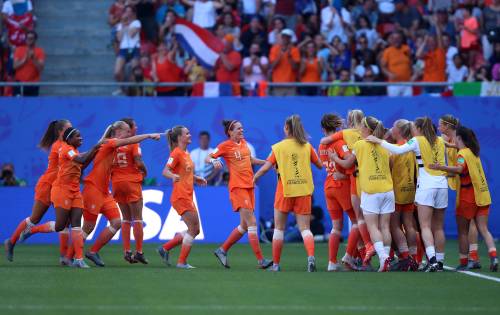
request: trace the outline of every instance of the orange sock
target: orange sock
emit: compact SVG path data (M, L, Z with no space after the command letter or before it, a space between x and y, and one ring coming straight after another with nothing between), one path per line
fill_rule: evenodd
M329 238L329 262L336 263L337 263L337 257L340 241L340 236L337 231L331 231Z
M55 232L55 222L53 221L48 221L48 222L38 225L35 226L31 228L31 233L35 234L36 233L46 233Z
M255 226L249 226L248 229L248 237L250 245L258 261L261 261L263 258L263 256L259 242L259 240L257 234L257 227Z
M183 240L184 234L187 232L181 232L183 233L179 233L175 234L174 238L167 242L162 245L163 249L167 250L168 251L177 246L181 244Z
M283 246L284 232L281 230L274 229L272 244L272 248L273 262L275 264L279 264L280 262L281 255Z
M496 258L497 256L497 252L495 248L491 249L488 252L490 258Z
M230 234L229 236L222 245L221 248L226 252L237 242L240 240L245 233L246 232L239 224L238 227L234 229L233 230Z
M72 240L70 244L69 243L68 248L66 254L65 253L66 258L71 259L73 259L75 254L74 245L73 246L74 241L73 243L73 237Z
M350 232L348 238L346 253L352 257L354 257L354 253L355 253L359 237L359 232L358 228L356 224L353 224Z
M14 245L15 245L19 238L21 233L29 226L33 226L33 224L31 222L29 217L27 217L20 222L17 227L13 233L10 238L10 242Z
M90 252L95 253L96 253L105 245L111 240L117 231L111 226L108 226L102 231L93 245L90 250ZM76 253L76 248L75 251Z
M367 250L372 247L373 247L369 233L365 222L364 221L360 221L359 223L358 221L358 226L361 237Z
M189 255L190 251L192 247L193 238L190 234L186 233L183 238L182 243L181 251L178 260L178 264L186 264L187 258Z
M312 232L309 230L305 230L301 232L301 233L303 240L304 246L308 256L314 256L314 250L315 252L314 243L314 238Z
M133 232L136 244L136 251L140 253L142 253L143 245L143 221L141 220L137 220L133 221Z
M130 233L131 225L130 221L124 220L122 220L121 229L121 233L123 245L123 249L125 253L126 252L130 251Z
M76 227L71 229L71 233L72 245L74 246L71 246L74 251L74 258L77 259L83 259L83 250L84 242L83 235L82 231L80 227Z
M421 238L420 233L417 232L417 251L416 260L419 264L422 263L423 257L425 253L425 251L423 243Z
M68 248L69 230L70 229L66 228L57 234L59 234L60 256L65 256Z

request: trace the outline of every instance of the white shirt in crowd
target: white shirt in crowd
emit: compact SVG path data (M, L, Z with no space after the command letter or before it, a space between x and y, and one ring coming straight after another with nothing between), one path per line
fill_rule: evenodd
M340 14L334 14L331 6L327 6L321 10L321 33L324 35L328 42L331 42L335 36L339 36L342 42L346 43L348 39L347 35L341 22L341 17L344 22L351 25L351 15L347 9L343 8L341 9ZM332 21L332 25L328 25L331 23Z
M447 69L448 81L450 83L465 82L468 76L468 71L467 66L463 65L459 68L456 67L454 63L448 65Z
M361 78L364 77L367 67L370 67L374 75L377 76L379 73L380 72L378 66L376 65L370 65L366 66L359 64L361 65L357 65L354 71L354 74L359 77Z
M265 73L264 75L259 65L253 65L252 68L252 73L248 74L244 71L243 70L244 78L244 82L248 83L257 82L261 81L266 79ZM245 68L251 65L252 63L251 57L245 57L243 60L243 68ZM261 55L260 59L260 63L263 65L267 65L269 62L267 57Z
M193 9L193 23L203 28L211 28L215 26L216 22L216 10L213 1L202 2L200 1L195 1Z
M120 43L120 49L126 49L139 48L140 46L140 31L139 31L132 37L131 38L128 32L124 32L122 39ZM128 29L140 29L141 27L141 22L138 20L134 20L128 25ZM120 22L117 26L117 30L118 32L122 30L124 25Z
M203 177L205 178L209 176L213 169L213 168L212 164L209 164L205 163L205 160L208 155L214 151L214 148L209 148L205 150L204 150L200 148L195 148L197 149L193 149L190 153L191 158L193 162L195 170L194 171L197 176Z
M452 46L450 46L447 51L446 54L446 60L447 66L449 66L453 64L453 60L454 56L458 53L458 49L456 47Z
M417 184L417 190L421 189L448 188L448 184L446 176L435 176L428 173L424 167L419 167L418 173ZM414 137L405 144L400 146L388 143L389 142L383 141L381 144L382 147L388 150L392 153L397 154L401 154L412 151L417 155L415 156L421 156L421 153L419 145L418 140ZM423 164L422 158L418 159L417 157L417 164Z
M248 15L253 15L257 13L257 6L256 4L257 0L241 0L243 7L243 14Z

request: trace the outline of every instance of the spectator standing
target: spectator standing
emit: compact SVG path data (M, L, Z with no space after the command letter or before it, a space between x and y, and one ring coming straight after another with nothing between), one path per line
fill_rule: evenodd
M446 54L443 48L440 28L436 27L437 36L427 35L425 38L424 42L419 48L416 54L417 58L424 60L424 68L422 82L446 82ZM442 91L443 87L425 87L424 90L427 93L438 93Z
M500 0L493 0L493 3L483 9L483 32L482 39L483 55L486 60L490 58L493 52L493 45L496 41L500 40L500 25ZM495 32L496 32L496 36L490 36Z
M242 43L240 41L241 30L240 29L235 23L232 13L224 13L222 17L222 23L224 30L224 35L229 34L233 36L233 49L239 52L242 51L243 47Z
M446 53L446 60L447 66L451 65L453 63L453 59L455 55L459 52L457 48L451 44L451 38L453 37L448 34L444 33L443 35L442 33L443 50L444 49Z
M280 44L281 42L281 32L285 29L287 24L286 23L284 19L280 17L274 17L272 21L273 29L269 32L268 37L268 43L271 45ZM292 43L296 43L297 42L297 38L295 33L291 30L291 39Z
M418 29L420 25L420 15L418 11L412 6L407 5L406 0L394 0L395 8L395 12L393 18L396 25L396 29L402 31L407 37L411 37L415 34Z
M115 77L117 81L123 81L124 75L124 67L127 62L130 62L133 69L138 63L140 55L140 37L141 23L137 18L136 20L135 9L131 6L126 6L121 22L117 26L117 40L119 43L119 51L115 65Z
M110 7L108 14L108 24L110 25L111 29L111 41L116 54L119 50L119 44L116 37L117 29L117 24L120 22L125 11L126 4L126 0L116 0Z
M15 47L25 45L27 31L34 29L34 17L32 13L33 8L31 0L18 0L14 2L10 0L3 1L2 11L2 15L4 23L7 29L7 34L8 42L14 50Z
M171 11L176 14L175 15L184 19L186 14L184 6L179 3L179 0L163 0L162 3L156 11L156 20L158 24L159 25L160 25L165 21L165 17L167 14L167 12Z
M206 164L205 158L215 150L210 147L210 135L208 131L201 131L199 134L199 147L191 151L190 155L194 165L194 171L195 175L205 178L207 181L208 185L213 185L214 179L218 173L218 171L216 171L211 163Z
M250 22L248 29L242 33L241 40L243 46L243 50L242 52L243 56L250 56L250 48L253 43L256 43L260 48L263 54L267 55L269 51L269 47L267 41L267 36L264 30L258 17L253 17Z
M217 18L216 10L221 9L224 5L224 0L219 1L217 0L181 0L184 4L193 8L193 17L192 22L203 28L205 28L213 31L216 23L216 16Z
M249 83L255 83L261 81L266 80L267 73L269 66L269 61L267 57L261 54L260 47L257 43L253 43L250 48L250 56L243 58L243 72L244 82Z
M360 88L354 85L352 86L341 86L335 85L330 87L329 86L327 93L328 96L355 96L359 94L360 94ZM339 76L340 80L335 80L334 83L346 83L350 82L351 75L349 70L347 69L342 69Z
M448 80L446 80L450 83L457 83L466 81L468 77L468 70L466 66L463 64L462 56L461 58L460 54L456 54L453 58L453 63L447 67L447 72Z
M447 11L445 10L439 10L436 15L435 22L433 22L433 17L431 16L429 17L429 21L431 25L430 30L431 34L433 35L437 35L437 29L438 27L441 32L441 34L456 34L455 24L450 21L449 20L449 16ZM455 46L456 44L456 38L457 37L454 36L450 37L451 43L451 45Z
M301 59L299 71L300 82L307 83L312 83L321 82L321 74L323 69L323 65L320 58L317 57L317 51L315 43L311 39L306 45L305 51ZM300 95L313 96L319 95L319 91L318 87L310 86L312 87L300 87L299 92Z
M37 34L35 31L28 31L26 37L26 45L15 48L13 66L15 73L15 80L18 82L39 82L41 74L44 68L45 60L45 54L43 49L36 46ZM15 87L14 91L14 95L29 96L39 96L39 86L26 86L21 89L20 87Z
M367 43L367 47L371 49L373 49L379 37L378 38L378 34L376 31L372 26L367 16L363 15L361 15L357 21L356 31L355 33L357 41L362 36L366 37Z
M381 69L390 82L398 82L402 81L405 82L410 81L412 73L412 68L410 48L405 44L403 44L403 36L401 32L396 31L391 34L389 38L390 46L383 51L381 62ZM412 86L391 85L387 87L387 96L412 96Z
M185 74L190 71L189 66L184 70L175 64L175 58L176 48L169 51L164 43L161 43L158 47L158 54L153 58L152 69L152 75L154 82L184 82ZM156 90L158 96L184 96L184 88L172 86L173 87L157 87Z
M479 49L479 36L480 32L479 28L479 24L475 16L471 15L471 9L465 6L462 10L463 22L459 23L460 37L460 50L467 55L467 64L471 65L475 64L476 55Z
M165 43L168 47L172 47L173 43L174 45L175 37L174 31L175 29L175 13L172 11L167 11L165 15L164 14L164 19L165 20L160 23L159 34L159 43Z
M351 21L350 13L344 8L341 9L340 14L334 6L332 2L329 6L324 7L321 11L321 26L320 28L321 32L328 42L331 42L334 37L337 36L341 39L342 42L347 43L348 39L349 32L348 28L350 27Z
M228 33L224 38L223 42L224 46L223 52L219 55L219 59L217 60L214 69L217 82L228 83L239 83L240 71L242 60L241 55L236 51L233 48L234 37ZM241 91L239 85L233 85L233 95L241 95Z
M300 62L300 52L292 43L293 30L285 29L281 33L281 44L277 44L272 47L270 53L270 58L269 56L270 63L272 82L280 83L291 82L295 82L297 78L297 73ZM293 96L297 93L295 87L273 87L273 95L278 96Z

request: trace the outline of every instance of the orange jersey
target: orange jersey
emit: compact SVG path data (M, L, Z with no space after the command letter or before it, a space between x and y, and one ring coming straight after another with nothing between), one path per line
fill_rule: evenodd
M475 198L474 189L465 159L462 155L458 155L457 161L457 165L463 168L462 172L460 175L460 184L461 184L459 196L459 200L468 203L475 204Z
M46 170L42 176L40 177L39 182L47 183L52 184L55 180L57 177L58 169L59 155L59 151L63 143L64 142L60 140L56 140L52 145L48 157L48 166Z
M80 180L82 164L78 163L72 160L79 154L77 149L70 145L66 143L62 143L59 152L58 164L59 166L56 180L53 182L53 186L63 187L68 189L70 191L75 192L80 191Z
M346 153L350 152L346 144L343 140L339 140L334 142L327 145L320 144L319 149L319 157L326 169L327 173L327 179L326 177L324 188L335 187L339 187L343 184L340 183L350 180L348 178L344 180L335 180L333 176L335 172L339 172L343 174L347 174L346 172L347 170L338 165L334 161L330 161L328 154L329 151L335 151L342 160L345 157Z
M94 159L92 172L90 172L84 180L84 184L92 184L100 191L105 194L109 194L109 186L111 173L111 169L113 164L114 157L114 153L116 149L116 139L107 139L106 143L102 144Z
M279 196L283 197L283 188L281 180L279 178L279 172L278 174L278 181L276 191L275 198ZM317 163L319 159L315 151L311 145L310 155L310 159L313 164ZM273 151L270 155L267 159L267 161L271 163L275 166L276 166L277 162Z
M227 165L229 171L230 177L228 186L230 191L234 188L253 188L253 177L254 175L251 163L251 156L250 151L244 139L242 139L239 144L229 140L225 141L218 145L214 152L210 154L214 158L222 157Z
M178 201L176 200L182 199L193 200L194 170L194 163L193 163L189 153L180 149L177 146L171 153L167 163L167 167L172 171L171 172L180 176L180 180L178 182L174 182L173 187L171 198L171 202Z
M141 156L141 150L139 144L125 145L127 146L118 147L115 151L112 169L111 173L112 183L125 182L142 182L143 178L143 174L138 168L135 162L135 158Z

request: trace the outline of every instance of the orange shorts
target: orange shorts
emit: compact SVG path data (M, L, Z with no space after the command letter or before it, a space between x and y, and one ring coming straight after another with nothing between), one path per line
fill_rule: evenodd
M85 185L83 192L84 209L83 214L85 221L96 221L99 214L103 214L109 221L121 218L119 209L118 208L116 202L110 194L105 194L100 191L92 185Z
M255 204L254 189L252 188L233 188L230 192L230 200L232 205L233 211L238 211L240 208L252 210L252 212L255 208Z
M36 186L35 187L35 195L34 200L38 201L42 203L47 206L50 206L51 202L51 191L52 185L48 183L44 182L38 182Z
M181 217L185 212L190 211L197 211L196 207L193 202L192 200L186 199L178 199L174 201L170 201L173 207L177 212Z
M488 216L489 214L489 205L485 206L478 206L474 203L470 203L462 201L459 201L459 203L456 210L456 216L464 217L465 218L469 220L470 220L478 216Z
M348 182L342 183L340 187L332 187L325 189L325 196L327 208L329 212L330 216L332 220L339 220L343 218L343 211L347 211L352 208L350 190L350 186Z
M55 208L61 208L66 210L70 210L73 208L78 208L83 209L84 205L82 195L79 191L71 191L62 187L57 186L53 186L51 190L51 200Z
M398 212L413 212L415 209L415 205L414 203L406 204L397 204L396 202L395 206L395 210Z
M117 203L131 203L136 202L142 199L142 184L139 182L130 182L122 181L120 182L113 182L112 185L113 193L113 197Z
M306 196L290 197L285 197L281 195L276 194L275 199L274 208L279 211L284 213L293 212L296 214L305 215L311 214L311 206L312 200L311 195Z

